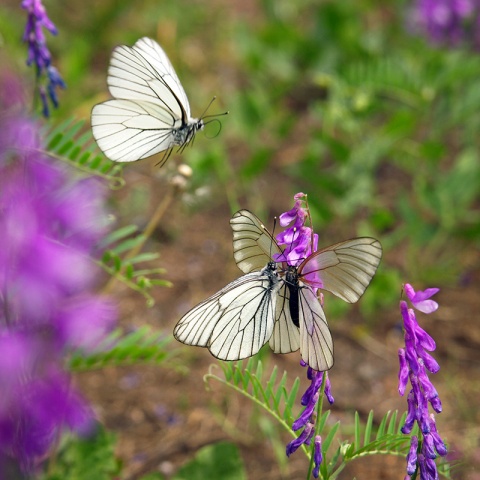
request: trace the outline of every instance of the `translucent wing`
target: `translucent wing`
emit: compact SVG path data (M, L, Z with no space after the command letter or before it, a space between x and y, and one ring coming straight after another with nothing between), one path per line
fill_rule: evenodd
M333 342L323 310L313 290L308 285L304 285L300 281L298 290L299 298L300 347L301 357L312 369L319 371L324 371L330 369L333 365L334 361L333 352Z
M328 290L346 302L354 303L361 297L376 271L382 256L382 248L379 242L372 238L364 237L345 241L323 249L309 256L298 268L299 275L302 281L313 287Z
M158 44L149 38L141 38L133 47L121 46L114 49L110 63L107 81L110 92L115 99L96 105L92 111L92 129L93 135L99 146L106 156L115 161L126 162L138 160L172 148L189 144L197 130L204 128L202 120L190 118L190 106L184 90L167 56Z
M271 337L273 329L277 292L281 284L275 272L266 267L260 272L254 272L243 276L226 286L220 291L189 311L177 324L174 330L174 335L176 339L185 344L206 347L216 357L223 360L236 360L245 358L256 354L260 349Z
M267 263L271 261L271 256L276 253L282 253L274 238L258 218L251 212L247 210L240 210L234 214L230 222L233 232L233 242L234 258L239 268L245 273L261 270Z
M288 353L296 351L300 348L300 332L299 328L295 326L290 315L289 300L289 290L284 282L283 285L278 291L276 305L275 322L272 335L269 342L270 348L276 353Z
M137 41L133 47L121 46L115 48L111 58L107 81L110 92L114 98L150 102L166 110L176 119L182 119L183 123L187 123L190 116L190 106L185 92L171 64L163 50L154 40L145 37Z
M97 143L106 156L112 160L125 162L134 161L147 157L168 149L175 145L173 131L175 119L166 110L155 104L142 101L118 100L109 100L94 107L92 113L92 132Z

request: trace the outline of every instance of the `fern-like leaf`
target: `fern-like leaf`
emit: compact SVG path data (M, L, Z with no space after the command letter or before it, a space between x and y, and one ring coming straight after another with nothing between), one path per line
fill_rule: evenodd
M124 366L141 363L160 363L164 361L168 358L169 354L166 348L171 341L170 336L166 336L164 332L154 332L149 326L144 326L133 332L125 335L121 330L114 331L95 351L91 352L76 351L71 356L68 363L68 368L73 371L83 371L103 368L109 366Z
M101 177L107 180L111 188L118 188L124 185L124 181L121 175L122 168L121 164L112 162L102 155L99 156L97 148L94 143L90 129L85 130L85 122L81 120L70 119L60 124L50 131L46 133L46 154L68 163L77 169L87 174Z
M204 381L208 385L211 380L217 381L240 393L251 400L256 404L260 406L276 419L294 438L295 436L291 429L293 419L292 412L299 386L299 378L295 380L291 389L287 390L287 371L283 374L279 381L277 381L278 373L278 368L275 366L269 378L265 380L263 377L263 363L255 358L250 358L244 368L242 360L236 363L230 362L219 362L223 372L223 377L218 375L213 371L214 365L210 368L209 373L204 376Z
M165 273L164 268L137 268L139 264L158 259L158 253L148 252L139 253L133 256L122 256L123 253L130 252L138 245L142 245L145 239L143 235L138 233L138 228L132 224L121 228L109 234L103 241L101 247L106 249L99 264L112 278L121 282L128 287L144 296L149 306L153 306L154 300L149 291L153 286L171 287L171 282L157 277Z

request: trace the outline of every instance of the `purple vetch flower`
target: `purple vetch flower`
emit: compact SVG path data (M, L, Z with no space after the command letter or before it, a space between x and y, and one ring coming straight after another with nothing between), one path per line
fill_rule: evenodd
M56 109L58 106L57 88L65 89L66 86L57 69L51 65L51 55L46 44L46 39L43 31L43 27L55 36L59 32L48 16L41 0L22 0L21 7L27 11L27 20L23 37L24 42L28 44L28 50L27 65L35 65L38 84L39 94L42 106L42 113L45 117L49 117L50 112L48 98Z
M448 453L443 441L437 432L434 415L429 412L429 402L435 412L440 413L442 408L438 394L427 373L437 373L440 365L425 350L432 351L436 348L435 342L431 336L418 325L414 309L408 308L407 302L402 300L399 305L404 324L405 348L401 348L398 353L400 366L398 388L400 395L404 396L408 381L410 381L411 389L407 397L407 417L401 431L405 434L410 434L416 421L422 435L420 439L415 436L412 437L410 450L407 456L407 475L412 476L419 469L421 479L439 478L435 462L437 455L444 456ZM429 298L440 290L435 288L416 292L411 285L405 284L404 289L414 308L425 313L430 313L438 309L438 304Z
M439 288L431 288L421 291L416 292L411 285L407 283L404 286L404 290L408 298L414 307L416 309L424 313L432 313L438 309L438 303L429 299L434 295L439 292Z
M480 37L478 33L478 28L480 25L480 0L415 0L411 14L411 21L413 30L429 37L432 42L439 45L448 45L454 47L463 44L478 49L480 46Z
M112 327L116 316L114 305L108 300L93 294L96 269L92 260L98 242L106 232L105 225L100 219L107 217L102 205L104 193L96 182L71 178L70 174L40 152L41 142L35 122L23 117L0 114L0 230L3 234L0 252L0 384L3 390L0 399L0 458L10 457L27 472L48 455L65 427L84 435L95 425L92 409L72 384L69 374L64 370L65 356L74 349L90 350L98 344ZM0 462L0 478L4 478L3 466Z
M273 255L274 260L279 263L283 263L284 268L296 268L308 257L318 249L318 235L313 233L312 227L305 226L306 221L310 219L306 195L298 192L294 197L295 203L292 209L280 215L279 222L282 227L289 227L276 236L277 243L285 248L282 253ZM305 408L298 418L293 422L292 431L303 429L299 436L286 446L286 453L288 457L303 444L309 446L315 432L316 412L323 380L323 372L312 369L305 361L301 360L301 366L307 367L307 377L311 383L301 398L301 403ZM319 473L320 464L322 460L321 449L321 439L317 435L312 452L315 467L313 473L316 479ZM334 399L331 393L331 388L327 373L325 371L325 385L324 392L329 402L333 403ZM306 279L316 281L317 286L321 282L316 277L316 272L312 272L305 275ZM319 289L311 287L315 293Z
M312 474L314 478L318 478L319 476L319 471L321 463L323 459L323 457L321 447L321 437L322 436L318 435L315 437L314 446L314 468L312 472Z
M321 372L314 370L310 367L302 360L300 363L303 367L307 367L307 378L312 382L303 395L300 403L305 407L299 418L294 421L292 428L293 432L303 428L303 432L286 446L286 453L288 457L299 448L302 444L310 445L311 439L315 433L316 411L323 379L323 374L325 374L325 385L324 392L326 397L330 404L333 404L334 399L331 393L331 386L327 372ZM319 436L316 436L314 444L314 451L313 451L316 475L315 478L318 478L318 473L322 459L321 450L321 440Z
M411 439L410 447L409 452L407 456L407 473L409 476L414 474L417 467L417 455L418 441L418 437L416 436L412 436Z
M283 253L274 255L275 262L285 262L291 266L297 266L318 248L318 235L313 233L312 229L304 225L305 221L309 216L308 208L303 208L306 200L306 195L302 193L297 193L294 197L295 203L293 208L279 216L279 222L282 227L290 227L277 235L276 238L278 244L285 246Z

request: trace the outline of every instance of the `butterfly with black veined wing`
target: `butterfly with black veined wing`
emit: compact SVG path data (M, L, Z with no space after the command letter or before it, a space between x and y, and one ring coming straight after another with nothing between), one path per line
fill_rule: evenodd
M268 341L274 353L288 353L300 349L302 358L313 370L324 371L333 367L333 342L323 310L313 288L324 288L350 303L357 301L363 293L375 272L381 257L381 245L373 238L359 238L336 244L314 253L302 262L298 268L282 262L282 272L277 271L277 263L271 259L276 254L281 255L282 251L273 237L254 214L246 210L240 210L232 218L234 257L239 268L246 274L230 284L188 312L177 324L174 331L175 338L185 344L207 347L214 356L223 360L238 360L255 354Z
M232 282L185 314L177 324L174 330L174 337L184 344L206 347L216 357L223 360L237 360L255 355L269 339L273 329L276 299L276 293L281 285L276 270L276 262L269 262L263 269L258 272L249 273Z
M173 147L178 146L184 148L192 141L197 131L204 128L204 120L191 117L190 106L185 92L168 58L163 50L154 40L145 37L137 41L133 47L123 45L115 48L112 55L108 72L107 84L114 99L95 105L92 111L91 121L93 135L98 145L105 155L113 161L128 162L145 158L166 150L162 163L166 161Z
M280 274L283 282L279 290L273 331L269 344L275 353L288 353L300 349L302 359L314 370L323 371L333 367L333 342L323 310L314 289L320 288L329 291L350 304L358 301L370 282L379 264L382 254L382 248L377 240L367 237L357 238L338 243L315 252L303 260L298 267L290 265L285 261L279 261L282 257L286 260L281 249L271 234L254 214L246 210L240 210L232 218L234 257L239 268L245 273L255 272L274 257L282 266Z

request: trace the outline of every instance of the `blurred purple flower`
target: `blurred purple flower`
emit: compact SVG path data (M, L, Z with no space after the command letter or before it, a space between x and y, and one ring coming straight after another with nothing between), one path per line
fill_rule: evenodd
M48 99L49 98L54 107L58 108L58 99L56 91L57 88L67 88L57 69L51 65L51 55L46 44L46 39L43 31L43 27L55 36L59 32L48 16L41 0L22 0L21 7L27 11L27 20L23 37L24 42L28 44L28 50L27 65L35 64L40 98L42 105L42 114L48 118L50 113Z
M480 25L480 0L416 0L413 6L411 17L413 29L429 37L432 42L441 45L457 46L463 44L476 48L480 48L480 37L478 33L478 29Z
M416 421L422 435L420 440L416 436L412 437L410 450L407 456L407 472L409 476L414 475L418 467L422 479L439 478L434 460L438 455L444 456L448 453L443 441L436 430L434 415L429 413L428 402L437 413L441 412L442 406L437 392L428 376L428 372L435 373L440 369L439 364L424 350L433 351L436 347L433 338L418 325L414 310L409 308L406 302L402 300L399 305L404 324L405 348L401 348L398 353L400 366L398 388L400 395L404 396L408 381L410 381L411 389L407 397L407 417L401 431L405 434L410 434ZM438 309L438 304L429 298L440 290L433 288L416 292L411 285L405 284L404 289L413 306L424 313L430 313Z
M73 349L89 350L98 345L114 324L116 310L110 301L89 293L94 286L95 268L91 258L97 243L105 233L105 224L98 219L107 218L102 206L103 193L99 185L89 180L76 180L40 152L41 143L36 124L25 118L0 113L0 229L2 233L2 247L0 251L0 382L3 391L0 400L0 458L7 456L16 460L24 471L29 471L48 454L64 427L83 434L93 427L93 411L71 384L70 376L64 371L65 355ZM0 479L4 472L0 463Z

